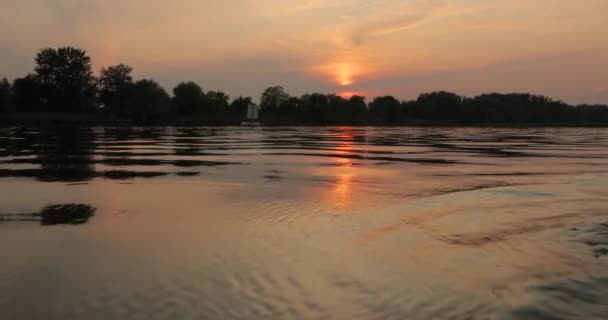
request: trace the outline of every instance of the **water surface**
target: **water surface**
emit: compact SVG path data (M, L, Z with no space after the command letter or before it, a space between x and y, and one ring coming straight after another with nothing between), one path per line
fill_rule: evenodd
M0 128L0 296L1 319L604 319L608 312L608 129L361 128L357 127L213 128L9 128ZM35 215L48 205L75 203L95 207L94 216L74 223L45 223Z

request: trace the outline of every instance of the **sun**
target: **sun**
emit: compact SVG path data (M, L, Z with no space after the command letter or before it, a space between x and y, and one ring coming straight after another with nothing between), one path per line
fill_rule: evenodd
M347 86L352 84L353 82L352 80L348 79L343 79L340 81L340 85L343 86Z
M340 87L349 87L358 83L367 72L365 68L360 64L353 61L345 59L346 60L336 60L313 67L311 73L324 78L328 81Z
M354 83L354 76L357 74L355 65L351 63L337 63L332 66L332 70L335 75L337 82L342 86L348 86Z
M310 67L307 71L314 75L322 78L329 82L333 83L335 86L343 88L344 91L352 91L352 86L358 84L363 78L367 78L369 75L369 68L362 64L352 59L335 59L335 60Z

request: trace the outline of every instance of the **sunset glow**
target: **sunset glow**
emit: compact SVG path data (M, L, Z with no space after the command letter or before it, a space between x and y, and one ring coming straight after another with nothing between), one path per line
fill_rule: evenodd
M364 72L361 66L348 62L339 62L337 63L330 63L313 68L310 73L320 78L329 83L332 83L338 86L347 87L356 83L359 77L363 76Z
M356 95L357 96L366 96L366 94L365 92L349 91L347 92L339 92L337 95L345 99L347 99L351 98L351 97Z
M345 86L347 86L353 84L354 68L352 64L347 63L337 64L337 72L340 83L340 85Z
M226 91L230 96L249 95L257 98L268 85L281 84L291 94L298 95L315 91L327 93L356 90L413 99L421 92L447 90L470 96L486 92L530 92L547 95L570 102L605 103L608 99L608 90L598 90L598 83L605 83L608 70L608 18L608 2L604 0L554 1L467 0L459 1L340 0L322 1L234 0L221 2L136 0L126 2L117 0L70 2L62 0L32 0L15 2L4 1L0 5L0 21L16 28L0 28L3 49L0 53L0 77L16 78L30 71L33 66L32 56L42 47L75 46L86 49L91 56L96 70L111 64L126 63L134 67L136 77L156 78L169 90L180 81L194 80L207 89Z
M0 0L0 253L0 320L58 319L213 319L309 319L608 319L608 83L608 0Z

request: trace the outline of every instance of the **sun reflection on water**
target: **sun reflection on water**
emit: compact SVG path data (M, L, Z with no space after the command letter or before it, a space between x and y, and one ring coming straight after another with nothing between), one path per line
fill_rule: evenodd
M336 165L332 167L331 175L334 179L333 184L328 194L333 207L337 210L338 213L343 213L347 210L352 207L353 201L353 194L355 187L354 182L357 176L356 169L353 165L353 160L347 157L352 154L352 150L353 146L352 142L353 136L352 128L341 127L338 134L335 137L336 141L336 145L332 152L335 156Z

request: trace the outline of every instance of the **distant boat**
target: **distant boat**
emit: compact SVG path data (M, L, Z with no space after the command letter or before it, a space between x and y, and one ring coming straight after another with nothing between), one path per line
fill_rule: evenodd
M254 104L249 104L247 108L247 120L242 122L240 126L259 126L263 125L258 121L260 107Z

